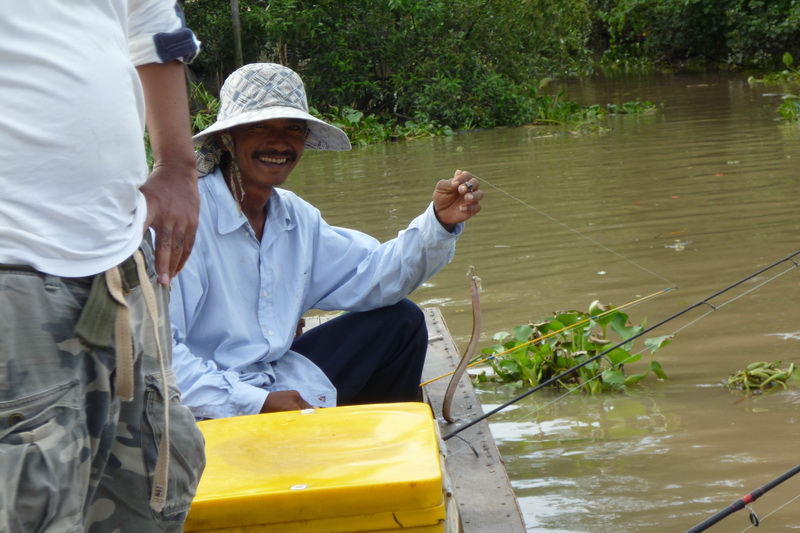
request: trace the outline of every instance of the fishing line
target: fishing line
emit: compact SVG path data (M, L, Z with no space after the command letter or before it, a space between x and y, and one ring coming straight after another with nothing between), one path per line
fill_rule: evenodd
M769 517L795 501L800 497L800 493L793 498L778 507L769 513L765 515L761 519L761 521ZM744 533L754 527L758 527L751 524L751 525L746 527L741 533Z
M474 176L480 181L539 214L545 217L598 246L612 254L644 271L677 288L677 285L668 279L636 262L611 249L605 245L592 238L576 229L571 227L523 200L482 178Z
M685 533L698 533L704 531L728 516L739 510L746 508L750 509L750 519L753 526L758 526L760 522L754 511L748 506L769 491L784 482L800 472L800 464L769 482L763 486L751 492L737 500L721 511L690 529Z
M715 311L720 309L733 302L753 292L763 286L784 275L798 267L799 265L795 263L793 266L782 272L774 276L746 291L741 294L736 296L721 304L712 307L710 310L676 330L672 334L672 336L694 324Z
M711 305L709 301L722 294L729 291L786 261L791 261L794 266L774 277L778 277L799 266L792 258L800 254L800 250L792 254L761 269L703 299L687 307L650 327L611 347L575 366L545 381L494 409L478 417L443 437L445 441L465 430L516 403L528 396L558 381L579 369L603 357L612 351L623 346L686 313L700 306L708 305L712 311L730 303L730 300L719 306ZM752 291L766 283L764 282L748 292Z
M467 365L467 369L497 358L543 340L585 324L593 320L597 320L606 316L618 313L624 309L630 308L675 289L675 287L670 287L644 297L642 297L617 307L579 321L573 324L530 340L499 353L493 354L487 357L477 357ZM419 385L422 387L454 374L455 370L423 382ZM471 270L466 274L471 275Z
M791 271L798 267L794 266L758 284L744 292L722 303L711 308L706 312L682 326L672 332L669 336L674 337L679 333L712 313L745 296ZM537 414L548 407L567 396L577 391L589 383L597 379L601 379L603 372L588 379L582 384L569 389L563 394L542 405L519 418L515 423L521 422ZM626 364L632 359L648 350L647 346L637 352L630 355L630 357L617 364L622 365Z
M745 296L791 271L798 266L796 262L794 266L762 282L739 295L711 308L702 315L673 331L669 336L674 336L681 332L708 315ZM587 380L584 384L572 388L560 395L515 419L512 423L520 423L534 416L562 399L578 390L587 383L600 378L602 374L599 374ZM648 348L644 347L619 364L625 364L632 358L645 352ZM475 454L474 446L487 439L487 436L481 438L469 445L469 449ZM462 448L452 451L448 451L449 456L469 450L466 448ZM468 442L459 435L454 435L464 442ZM778 511L780 509L776 509L773 513ZM795 499L800 498L799 494ZM768 513L764 518L769 517Z

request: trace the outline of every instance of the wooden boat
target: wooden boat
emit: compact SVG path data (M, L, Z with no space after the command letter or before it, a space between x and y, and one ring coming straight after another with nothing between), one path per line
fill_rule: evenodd
M400 531L457 533L500 532L516 533L525 531L524 522L495 442L485 421L465 430L456 438L443 441L440 437L458 427L445 421L439 416L448 379L440 379L423 387L424 403L390 404L356 406L239 417L199 423L206 438L208 464L186 524L185 531L343 533ZM424 382L452 371L460 357L438 307L425 310L429 334L428 354L423 374ZM451 413L462 420L471 420L483 412L467 376L461 378ZM307 317L306 328L314 327L329 317Z

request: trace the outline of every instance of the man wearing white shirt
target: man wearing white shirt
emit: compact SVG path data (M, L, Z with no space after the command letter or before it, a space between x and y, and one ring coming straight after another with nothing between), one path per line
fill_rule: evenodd
M309 115L303 83L294 71L276 64L251 64L233 73L222 88L218 122L195 136L200 173L201 213L195 250L181 274L175 279L170 309L173 326L174 368L183 393L183 401L198 418L213 418L315 407L416 399L428 339L422 312L405 297L450 261L465 221L478 212L483 195L476 177L457 170L453 179L438 182L429 208L394 239L382 244L365 233L327 225L318 210L289 191L281 189L306 149L349 150L351 145L343 131ZM310 309L350 311L294 339L298 320Z
M174 0L5 0L0 17L0 154L0 274L0 531L11 533L52 532L181 531L204 464L203 439L189 410L181 405L171 365L167 311L168 285L191 251L199 206L183 62L191 61L200 47ZM148 172L143 137L146 120L155 162L153 172ZM148 226L157 230L156 251L143 236Z

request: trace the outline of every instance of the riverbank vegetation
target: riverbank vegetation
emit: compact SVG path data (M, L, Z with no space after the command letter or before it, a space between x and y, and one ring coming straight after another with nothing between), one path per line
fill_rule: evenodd
M794 65L794 57L786 51L781 58L785 68L781 70L768 73L760 78L753 76L748 77L748 82L752 85L764 85L770 87L777 87L783 94L782 98L783 102L778 108L778 112L782 121L790 123L796 123L800 122L800 99L796 94L800 86L800 71Z
M603 52L604 63L608 65L619 60L623 64L638 59L646 63L672 68L776 69L780 67L782 53L787 52L797 56L800 49L800 3L796 0L597 0L598 30L607 35L607 46Z
M344 127L356 144L450 132L454 130L548 122L567 123L595 122L611 110L632 109L652 112L653 106L624 102L605 102L593 106L579 106L547 88L549 79L589 75L604 70L629 70L635 68L775 68L784 52L800 55L800 0L535 0L519 1L455 0L326 0L311 2L304 0L186 0L182 3L188 22L203 42L203 55L191 66L193 79L214 96L227 75L243 62L268 61L283 63L303 75L311 103L320 115Z

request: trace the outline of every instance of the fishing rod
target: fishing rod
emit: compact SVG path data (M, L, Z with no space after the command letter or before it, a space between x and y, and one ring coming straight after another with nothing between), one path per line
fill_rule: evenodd
M685 533L698 533L704 531L710 527L733 513L746 507L771 489L787 480L800 472L800 464L761 487L749 493L731 504L726 508L699 524L690 529ZM759 520L752 508L749 508L750 514L750 520L753 526L759 526Z
M791 261L795 267L800 266L793 258L800 254L800 250L786 257L769 265L746 277L689 306L665 319L649 327L621 342L547 380L535 387L523 393L492 410L472 420L443 437L445 441L455 436L459 433L501 411L530 395L560 380L581 368L603 357L614 350L619 348L694 309L703 305L709 305L713 311L717 309L709 301L721 295L786 261Z

